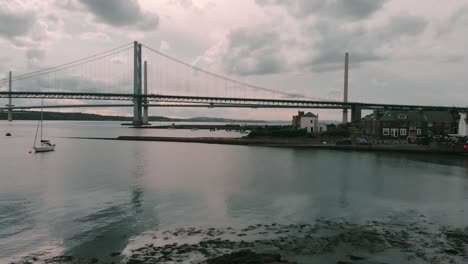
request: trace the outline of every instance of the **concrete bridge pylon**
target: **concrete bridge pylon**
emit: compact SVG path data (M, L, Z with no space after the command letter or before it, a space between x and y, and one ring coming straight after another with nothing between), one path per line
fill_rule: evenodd
M140 126L143 124L142 105L142 100L143 102L142 95L142 45L136 41L134 43L134 94L133 99L134 105L133 126Z
M143 101L143 125L149 125L148 103L148 98L146 97L145 97ZM144 94L145 96L148 94L148 89L147 91L148 86L147 69L147 61L144 61L143 77L144 81Z
M344 96L343 102L346 103L348 102L348 73L349 55L347 51L345 54L345 58L344 81L344 89L343 98ZM348 110L346 107L343 111L342 123L346 124L347 122L348 124Z
M8 103L7 108L8 106L8 121L11 122L13 121L13 115L12 106L13 108L12 101L11 93L12 91L12 73L10 70L8 79L9 83L9 90Z

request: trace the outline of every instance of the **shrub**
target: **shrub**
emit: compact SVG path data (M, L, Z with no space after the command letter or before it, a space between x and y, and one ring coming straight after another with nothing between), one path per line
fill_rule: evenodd
M249 138L268 137L278 137L289 138L300 137L304 137L308 136L307 130L305 129L294 129L290 127L285 127L287 128L278 128L274 129L268 128L261 128L251 131L247 137Z
M349 137L351 133L350 133L349 129L341 127L336 127L336 128L328 130L328 131L323 133L322 135L324 136L339 137Z

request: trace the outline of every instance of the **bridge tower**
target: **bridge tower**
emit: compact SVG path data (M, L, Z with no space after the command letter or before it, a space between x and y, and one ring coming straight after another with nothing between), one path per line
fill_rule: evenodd
M149 125L148 106L148 101L147 97L144 98L143 103L143 124L145 125ZM143 76L144 80L144 95L146 96L148 94L147 87L148 87L147 68L147 61L144 61L144 67L143 72L144 72Z
M10 70L9 75L9 93L10 93L8 97L8 103L7 108L8 106L8 121L11 122L13 121L13 117L12 106L13 108L12 101L11 93L12 91L12 73Z
M134 107L133 126L140 126L143 124L142 109L142 55L141 57L142 51L142 46L136 40L134 43L134 90L133 99Z
M344 80L344 103L347 103L348 101L348 69L349 55L346 51L345 56L345 61ZM345 125L348 121L348 109L346 108L343 109L343 114L342 123L345 123Z

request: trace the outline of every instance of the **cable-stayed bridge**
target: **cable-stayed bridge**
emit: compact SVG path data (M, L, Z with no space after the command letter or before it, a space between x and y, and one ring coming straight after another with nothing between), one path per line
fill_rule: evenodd
M10 117L13 110L40 108L39 104L29 104L32 99L47 99L60 102L54 105L47 105L43 108L110 107L133 107L133 125L143 125L147 120L149 107L203 107L214 108L218 107L253 108L292 108L343 109L345 113L351 109L351 121L360 120L362 110L445 110L466 112L466 107L389 104L353 102L347 101L347 55L346 60L344 100L327 100L307 97L302 95L274 90L254 85L214 73L181 61L143 44L134 42L78 60L53 67L24 74L12 76L0 80L0 98L8 98L9 102L6 106L0 109L9 111ZM83 101L108 101L104 104L86 103ZM12 98L25 104L26 105L12 105Z

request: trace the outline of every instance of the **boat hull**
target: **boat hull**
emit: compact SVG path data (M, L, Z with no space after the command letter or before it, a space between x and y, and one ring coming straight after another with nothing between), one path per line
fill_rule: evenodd
M44 147L34 147L35 152L48 152L53 151L55 150L55 146L46 146Z

